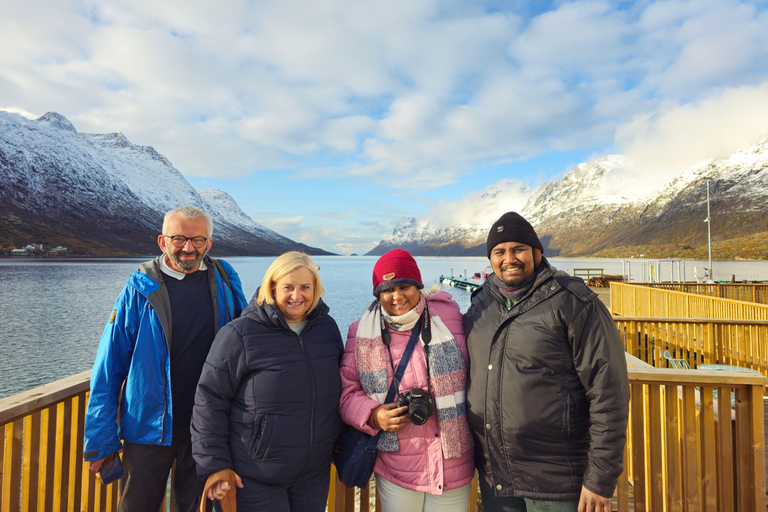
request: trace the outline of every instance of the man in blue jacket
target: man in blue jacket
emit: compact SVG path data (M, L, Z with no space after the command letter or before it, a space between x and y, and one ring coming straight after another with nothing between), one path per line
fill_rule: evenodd
M212 244L212 220L201 208L185 206L166 212L158 244L164 255L145 263L132 275L118 298L100 342L91 378L90 394L85 423L85 457L92 471L98 471L106 457L121 450L125 477L120 480L121 494L118 511L158 511L165 496L168 476L172 465L176 459L175 492L180 512L198 509L204 483L198 478L191 454L190 423L197 382L216 332L228 322L239 316L246 304L238 275L227 262L206 256Z

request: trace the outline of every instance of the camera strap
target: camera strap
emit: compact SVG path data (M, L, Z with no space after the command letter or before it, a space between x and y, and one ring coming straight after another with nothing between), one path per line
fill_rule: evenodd
M391 403L399 391L399 384L413 352L421 334L424 317L429 318L425 308L425 312L412 330L408 343L399 363L397 370L394 369L393 359L390 348L391 338L382 315L381 318L382 340L387 348L393 373L393 379L384 402L385 403Z
M386 404L392 402L397 394L399 389L399 383L407 366L420 335L421 331L421 320L416 324L412 330L410 338L396 371L394 369L390 347L391 338L383 318L381 322L382 334L382 340L387 348L390 358L390 363L393 368L393 379L384 402ZM378 430L380 431L371 437L366 444L366 450L370 452L375 452L380 437L384 430Z

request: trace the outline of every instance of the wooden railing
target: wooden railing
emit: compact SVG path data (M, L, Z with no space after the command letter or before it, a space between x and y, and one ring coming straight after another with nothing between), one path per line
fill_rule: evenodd
M616 497L620 512L629 511L630 493L634 499L634 510L670 510L765 511L765 455L762 395L765 377L722 372L685 371L649 368L646 364L628 355L631 392L631 406L624 474L619 481ZM82 459L83 429L89 374L85 372L0 401L0 430L4 435L0 457L0 509L4 512L50 510L112 511L116 509L117 485L105 486L95 480ZM374 489L363 490L347 489L334 477L328 500L328 512L379 510ZM476 481L468 510L474 512L478 509ZM713 391L718 388L719 400L713 400Z
M633 510L638 511L672 511L762 512L766 510L764 416L763 390L767 379L761 376L732 372L656 369L639 362L629 369L631 396L627 446L625 452L625 468L617 490L619 512L630 511L629 496L634 497Z
M707 296L763 304L768 304L768 284L752 283L650 283L634 282L635 285Z
M83 461L84 420L89 388L90 371L79 374L0 400L0 432L3 436L0 446L0 512L30 511L80 511L111 512L117 510L118 484L102 485ZM355 510L366 511L370 500L372 510L382 510L372 481L369 490L348 489L336 478L334 468L328 502L328 512L345 512ZM478 494L477 477L472 481L472 492L467 512L478 512ZM171 491L169 504L164 503L160 511L171 510L174 497Z
M638 317L695 318L752 320L768 320L768 305L758 304L728 299L724 299L689 293L661 289L620 282L610 282L611 291L610 310L615 315Z
M663 356L665 349L675 358L688 360L690 367L695 369L700 364L722 364L738 366L756 370L768 377L768 320L740 320L632 317L615 316L614 321L623 341L626 352L657 368L667 368L671 366Z

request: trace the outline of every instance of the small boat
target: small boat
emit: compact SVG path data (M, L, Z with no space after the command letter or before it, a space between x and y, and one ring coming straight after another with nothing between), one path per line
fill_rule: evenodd
M491 271L490 267L488 267L482 272L475 272L472 277L460 275L456 276L440 276L440 282L446 285L464 289L470 292L472 292L480 286L488 276Z

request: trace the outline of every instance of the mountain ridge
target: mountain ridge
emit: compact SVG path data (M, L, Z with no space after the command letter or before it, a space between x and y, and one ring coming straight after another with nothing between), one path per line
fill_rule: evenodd
M211 214L214 224L213 253L232 255L276 255L293 249L316 255L330 252L293 241L259 224L245 214L227 193L207 188L202 194L194 189L168 159L150 146L133 145L120 131L107 134L82 134L62 115L52 111L33 121L15 114L0 111L0 247L36 243L67 246L71 255L113 256L157 253L156 241L165 211L181 205L199 206Z
M713 257L730 258L768 259L768 237L760 234L768 231L768 135L749 146L722 158L707 160L677 173L663 185L639 194L631 189L643 177L623 155L612 155L577 165L561 179L552 181L537 188L521 203L508 199L511 195L478 194L479 199L496 201L491 205L484 204L480 215L468 214L460 230L451 231L422 219L409 218L407 228L401 223L368 254L379 255L397 246L407 246L414 255L484 256L487 233L494 221L505 211L517 211L535 227L549 256L589 256L609 254L613 257L628 257L644 255L651 257L691 257L707 246L707 231L703 221L707 217L706 182L710 182L711 197ZM757 241L741 252L727 241L746 237L753 242L756 235ZM430 211L429 218L439 218L443 212L448 216L453 205L445 204L442 210ZM495 184L485 188L491 193Z

